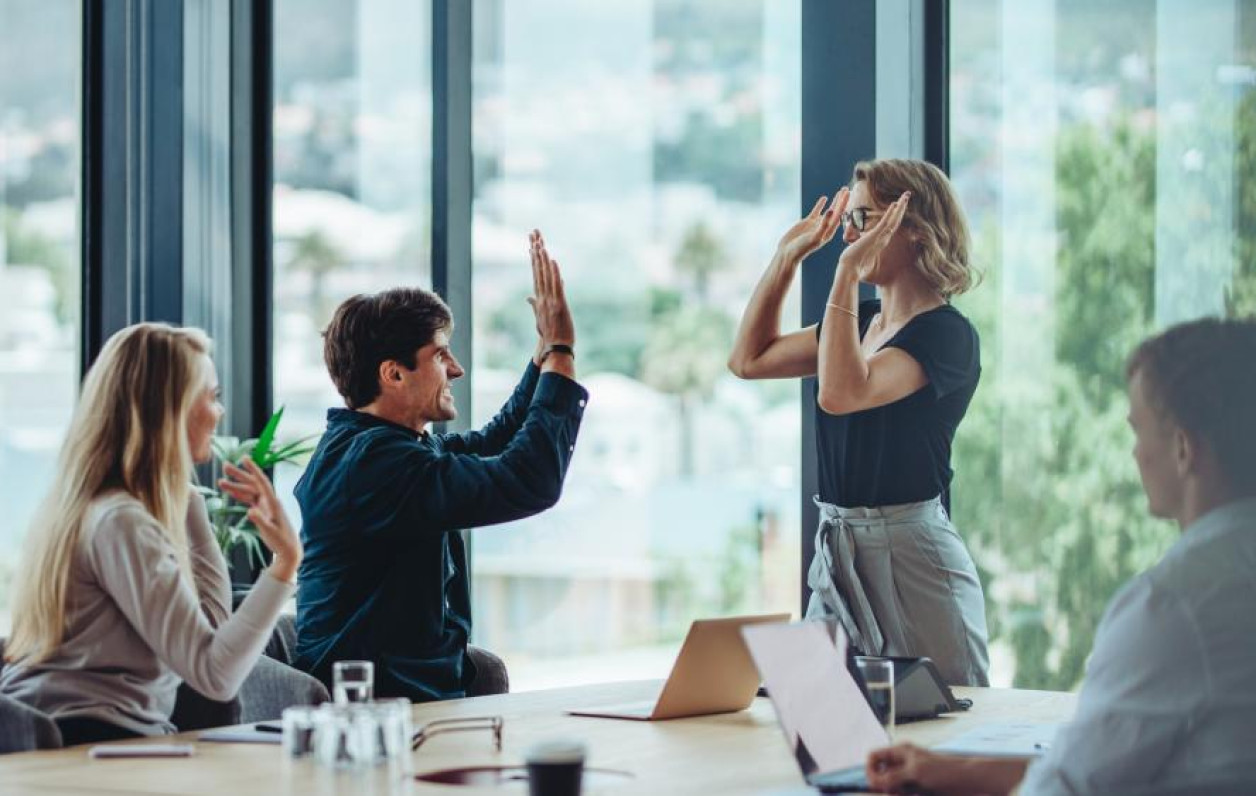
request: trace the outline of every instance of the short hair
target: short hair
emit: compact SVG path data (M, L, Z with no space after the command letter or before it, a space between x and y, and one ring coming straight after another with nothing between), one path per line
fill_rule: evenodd
M349 408L357 409L370 404L380 395L379 368L384 361L396 361L408 369L414 369L416 352L433 341L437 332L451 330L453 324L451 310L437 294L420 288L395 288L374 294L353 296L338 306L324 334L324 360L333 382Z
M881 207L887 207L907 191L913 193L900 226L912 233L919 251L918 268L931 285L946 298L963 293L976 285L979 279L970 261L970 237L967 223L957 196L945 173L928 161L901 159L881 159L856 163L850 187L861 181L865 183L872 198Z
M1225 320L1210 318L1176 325L1140 344L1131 355L1127 368L1127 380L1141 373L1145 398L1153 410L1204 444L1215 456L1231 486L1245 489L1256 488L1256 319Z

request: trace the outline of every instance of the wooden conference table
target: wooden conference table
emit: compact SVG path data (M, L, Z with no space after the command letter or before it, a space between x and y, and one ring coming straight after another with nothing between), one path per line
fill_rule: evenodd
M585 793L777 793L805 787L769 701L760 697L744 712L659 722L640 722L567 716L564 709L651 699L657 693L662 681L639 681L529 692L415 706L415 726L440 717L500 715L504 718L503 751L494 752L488 731L440 734L427 741L411 758L414 772L420 774L446 768L521 764L523 751L538 740L554 737L580 738L590 749L587 767L631 772L633 778L600 787L588 777ZM507 788L479 788L424 783L387 775L386 771L336 772L321 768L310 760L286 761L276 745L197 743L193 758L90 760L85 747L0 756L0 794L70 794L319 794L466 793L527 792L522 782ZM956 688L956 695L974 700L970 712L898 727L897 739L924 745L934 745L982 723L997 721L1058 722L1070 719L1076 704L1075 694L1007 689ZM195 743L197 733L187 733L171 740Z

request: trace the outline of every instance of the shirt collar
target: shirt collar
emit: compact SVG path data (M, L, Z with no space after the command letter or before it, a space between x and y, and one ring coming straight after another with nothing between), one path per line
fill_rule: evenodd
M1256 497L1239 500L1225 504L1210 511L1191 524L1171 547L1165 558L1176 557L1184 554L1194 547L1236 532L1247 532L1256 533Z
M430 436L427 431L417 432L406 426L366 413L346 408L329 408L327 415L328 427L335 425L351 425L362 428L381 427L393 429L403 433L412 439L425 440Z

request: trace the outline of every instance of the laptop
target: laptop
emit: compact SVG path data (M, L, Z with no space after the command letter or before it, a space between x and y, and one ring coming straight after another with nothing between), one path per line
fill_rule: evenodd
M783 732L807 783L823 792L866 791L865 763L869 753L892 743L867 702L863 689L849 670L847 639L839 627L834 639L823 622L809 622L744 628L743 635L751 656L761 674Z
M758 671L747 650L741 634L742 629L749 626L788 622L789 614L764 615L698 620L692 623L669 676L657 698L652 701L574 709L566 711L571 715L650 721L741 711L748 707L754 698L760 682Z

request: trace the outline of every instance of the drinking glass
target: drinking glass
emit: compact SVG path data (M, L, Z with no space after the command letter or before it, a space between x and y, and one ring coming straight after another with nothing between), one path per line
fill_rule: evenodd
M894 669L892 660L877 658L869 658L859 657L856 661L867 692L871 707L878 720L892 739L895 725Z
M356 705L324 704L315 712L314 746L315 758L320 765L330 768L356 768L362 763L365 755L361 741L365 729L358 720Z
M374 667L372 661L351 661L335 661L333 668L333 692L334 702L339 705L368 702L373 698Z
M285 754L291 758L301 758L313 754L314 749L313 742L316 709L308 706L293 706L285 709L282 713L282 743Z
M408 770L412 730L411 703L407 698L390 698L372 702L362 706L363 710L369 712L371 721L363 723L368 734L362 741L366 750L365 755L371 757L376 764L383 764L403 770Z

